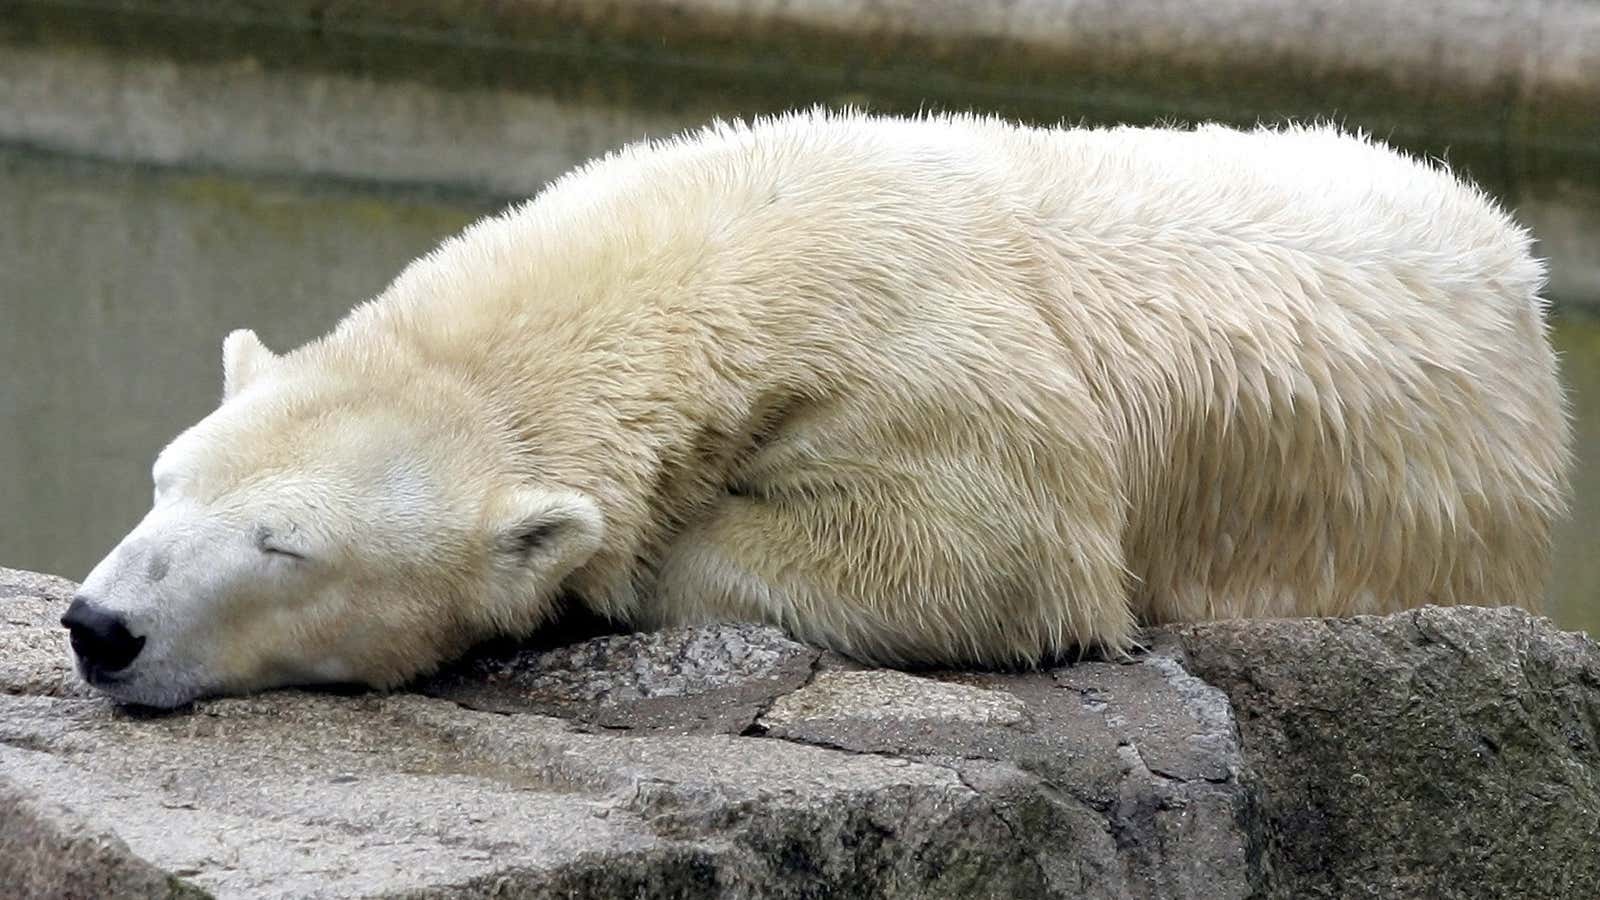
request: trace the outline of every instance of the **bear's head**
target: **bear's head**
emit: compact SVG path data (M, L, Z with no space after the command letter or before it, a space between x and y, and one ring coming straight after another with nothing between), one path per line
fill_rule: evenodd
M387 364L382 358L338 359L314 346L276 357L248 330L231 334L224 345L224 399L216 410L168 444L154 464L154 508L90 573L63 618L79 672L92 686L123 702L171 708L204 695L240 693L289 684L344 683L390 687L434 668L475 641L496 633L525 633L545 618L561 581L591 556L603 540L604 519L591 498L519 469L510 442L463 386L420 365Z

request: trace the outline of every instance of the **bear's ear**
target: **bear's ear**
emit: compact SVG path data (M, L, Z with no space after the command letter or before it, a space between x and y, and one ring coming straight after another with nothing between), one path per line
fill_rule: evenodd
M223 343L224 400L234 396L276 359L270 350L264 345L252 330L240 329L230 333Z
M562 490L548 490L531 487L518 487L507 491L498 499L494 539L496 552L504 559L517 565L534 569L547 578L560 579L583 563L600 547L604 534L604 517L592 499L580 493Z

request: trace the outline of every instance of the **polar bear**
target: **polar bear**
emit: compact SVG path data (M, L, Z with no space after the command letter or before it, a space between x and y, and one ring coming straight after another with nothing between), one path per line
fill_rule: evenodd
M1568 429L1528 236L1480 192L1440 168L1329 127L1040 129L972 115L893 118L807 111L626 147L562 177L529 202L477 223L414 263L325 337L280 356L243 330L224 341L224 401L155 460L153 509L87 578L64 618L82 676L117 700L159 706L289 684L342 681L389 687L431 670L481 639L536 630L563 594L633 629L730 620L772 623L805 640L875 665L1033 666L1075 649L1126 652L1141 624L1227 617L1371 614L1417 604L1532 604L1541 596L1553 521L1565 499Z

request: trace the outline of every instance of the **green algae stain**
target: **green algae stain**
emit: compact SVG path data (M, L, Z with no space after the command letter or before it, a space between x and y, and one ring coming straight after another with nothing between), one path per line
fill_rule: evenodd
M1564 629L1585 631L1600 639L1600 532L1600 314L1573 309L1557 315L1552 339L1561 358L1561 376L1567 389L1577 463L1573 467L1573 502L1568 516L1558 529L1547 613Z
M326 189L309 191L304 182L279 183L277 179L253 181L231 175L172 175L169 188L173 200L248 219L254 227L270 232L294 232L302 230L308 219L335 220L360 229L399 228L445 234L457 232L495 206L490 201L430 200L418 197L416 192Z

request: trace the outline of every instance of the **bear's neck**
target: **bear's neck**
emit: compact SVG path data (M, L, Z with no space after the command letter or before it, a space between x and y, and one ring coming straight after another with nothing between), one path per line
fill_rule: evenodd
M507 304L482 298L382 297L365 316L341 329L354 345L387 345L400 363L426 369L459 385L472 419L501 437L514 470L528 479L583 492L594 498L607 517L607 538L602 550L570 579L567 586L597 612L618 619L631 619L650 566L676 532L725 490L765 424L781 405L775 391L760 388L774 373L757 349L729 347L729 336L749 331L717 319L730 313L663 294L653 285L653 294L621 303L591 297L589 302ZM644 287L618 284L616 290Z

